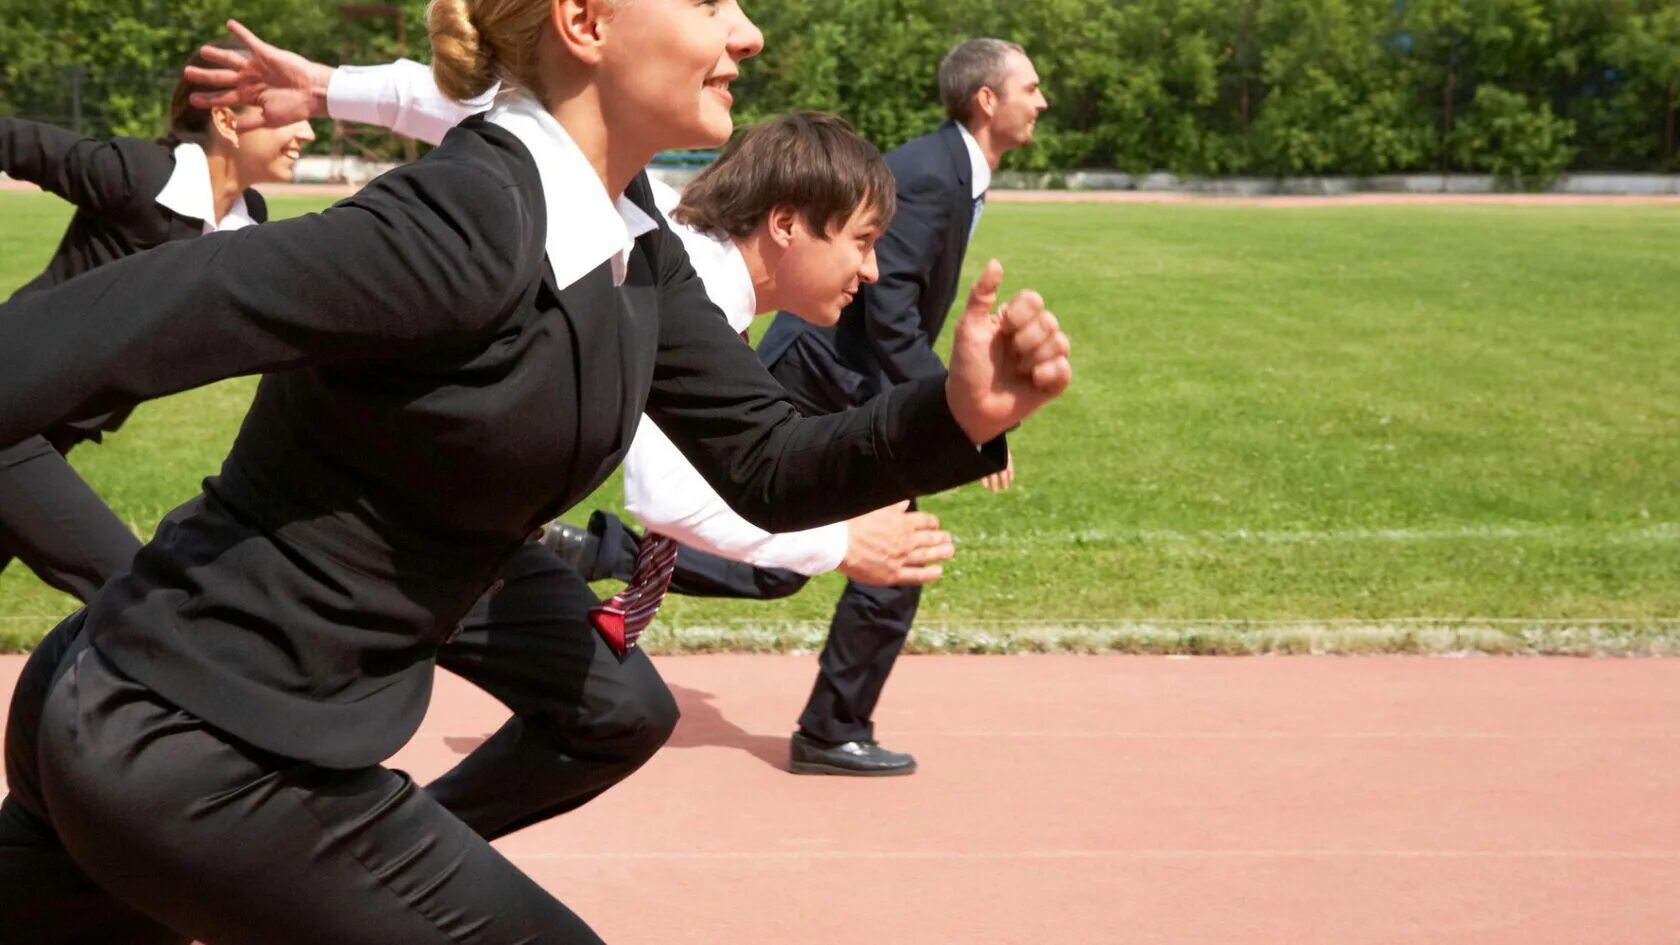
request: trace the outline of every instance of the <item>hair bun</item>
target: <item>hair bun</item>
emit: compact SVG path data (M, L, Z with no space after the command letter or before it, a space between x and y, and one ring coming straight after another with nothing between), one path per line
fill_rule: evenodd
M470 0L431 0L427 10L427 21L433 53L432 67L435 81L440 90L453 99L462 101L474 98L489 90L497 81L494 58L474 22Z

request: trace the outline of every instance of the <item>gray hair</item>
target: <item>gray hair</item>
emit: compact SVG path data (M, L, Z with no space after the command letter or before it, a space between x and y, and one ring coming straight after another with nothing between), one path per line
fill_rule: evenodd
M975 38L956 46L941 61L938 72L941 99L947 114L954 121L965 123L972 117L974 95L985 86L1000 92L1010 52L1025 53L1019 44L995 38Z

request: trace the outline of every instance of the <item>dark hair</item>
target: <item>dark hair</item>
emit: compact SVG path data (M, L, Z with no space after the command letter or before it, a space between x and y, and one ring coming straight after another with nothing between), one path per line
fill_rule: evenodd
M800 213L813 230L826 239L831 224L843 224L866 202L875 213L879 226L885 227L896 209L895 180L878 150L841 118L823 112L796 112L755 125L730 142L716 161L702 170L687 186L673 215L682 224L705 230L721 231L733 238L745 236L762 223L776 207L789 207Z
M189 98L193 93L219 91L216 87L192 83L183 78L177 84L172 94L169 109L169 124L166 132L158 143L171 147L184 143L205 144L211 129L211 111L193 106ZM249 55L249 49L240 41L228 37L208 44L214 47L237 51ZM196 52L188 61L189 65L206 68L217 67Z
M974 98L981 88L990 87L1001 96L1009 54L1013 51L1026 55L1019 44L995 38L975 38L967 41L952 49L939 64L938 78L942 102L949 118L960 123L966 123L972 115Z

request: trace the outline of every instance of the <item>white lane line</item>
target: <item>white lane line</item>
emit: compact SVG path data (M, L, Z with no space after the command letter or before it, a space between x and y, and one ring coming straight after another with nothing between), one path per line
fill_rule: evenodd
M1334 741L1373 740L1510 741L1666 741L1680 739L1680 732L1520 733L1483 732L1403 732L1399 731L1333 732L1115 731L1083 730L1007 731L956 731L907 730L893 732L898 740L930 739L1137 740L1156 741L1329 740ZM435 732L422 730L415 738L482 741L489 733ZM716 733L731 739L759 739L786 738L782 733L731 733ZM713 745L691 744L687 747L737 747L722 740ZM712 733L696 730L686 732L688 737L703 738Z
M1169 849L1101 850L906 851L874 850L842 851L668 851L585 853L501 851L515 861L552 861L699 862L839 860L906 861L1133 860L1193 859L1208 860L1306 859L1494 860L1554 860L1630 862L1680 862L1680 851L1561 850L1548 849L1506 850L1351 849L1346 848Z

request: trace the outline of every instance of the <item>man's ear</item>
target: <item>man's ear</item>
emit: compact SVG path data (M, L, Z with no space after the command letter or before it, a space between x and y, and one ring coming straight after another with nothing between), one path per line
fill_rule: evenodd
M555 35L562 46L572 57L586 64L599 63L602 54L601 48L610 24L612 9L604 0L550 0L550 24Z
M790 207L779 206L772 209L766 221L767 232L774 244L780 248L786 249L791 243L797 227L803 225L803 221L798 211Z

